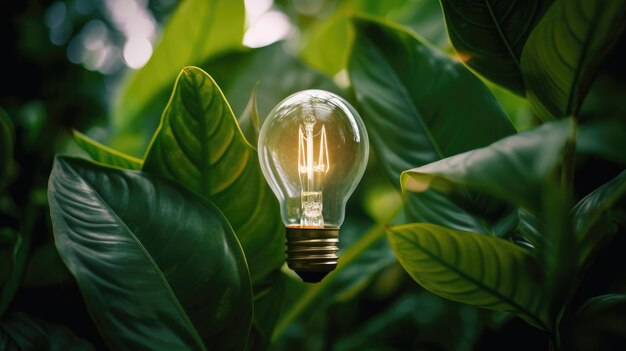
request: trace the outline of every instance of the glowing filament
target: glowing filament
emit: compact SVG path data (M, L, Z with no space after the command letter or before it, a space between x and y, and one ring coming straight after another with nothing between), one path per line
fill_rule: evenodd
M323 177L328 171L330 167L328 148L325 128L323 125L319 134L314 134L313 128L316 123L315 117L307 116L304 126L300 125L298 139L298 170L300 175L301 191L301 201L303 214L301 224L306 226L323 227L322 206L322 199ZM315 139L319 136L319 145L317 158L317 162L314 161Z

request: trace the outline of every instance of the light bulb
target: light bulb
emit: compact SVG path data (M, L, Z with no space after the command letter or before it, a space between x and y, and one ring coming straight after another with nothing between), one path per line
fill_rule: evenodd
M306 282L318 282L337 266L338 252L339 227L344 222L346 202L356 187L366 168L369 150L368 136L364 124L355 109L342 98L332 93L320 90L306 90L294 94L281 101L268 115L262 126L258 141L259 160L263 174L280 203L282 221L286 225L287 245L287 265Z

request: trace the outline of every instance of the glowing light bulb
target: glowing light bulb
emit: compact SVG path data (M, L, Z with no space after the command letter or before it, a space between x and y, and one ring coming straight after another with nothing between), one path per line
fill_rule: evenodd
M366 168L369 150L368 136L364 124L355 109L342 98L332 93L320 90L307 90L293 94L278 104L269 114L262 126L259 137L258 150L261 168L266 179L280 203L282 221L286 225L287 243L287 264L306 282L317 282L336 267L339 229L344 220L346 202L356 187Z

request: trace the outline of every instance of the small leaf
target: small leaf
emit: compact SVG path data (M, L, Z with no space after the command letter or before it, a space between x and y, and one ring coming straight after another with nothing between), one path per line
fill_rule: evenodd
M93 160L102 164L123 169L136 170L140 170L143 164L143 160L130 156L108 147L75 130L72 133L75 142L85 151L90 155Z
M115 128L123 130L136 124L144 118L142 111L149 104L154 103L153 99L163 89L167 89L181 67L191 64L199 64L219 53L241 46L244 30L245 10L242 0L190 0L180 2L164 28L163 34L160 40L146 65L130 76L126 85L122 90L114 106L113 120Z
M0 324L0 349L4 351L20 351L53 350L91 351L95 349L90 343L78 337L64 326L55 325L30 317L23 313L12 313L8 318L4 318Z
M431 189L447 194L462 191L467 189L485 192L509 203L536 210L542 207L542 190L559 165L573 125L569 119L545 125L498 141L489 146L471 151L404 172L400 181L406 191L421 192Z
M167 177L212 200L224 214L235 231L243 247L254 282L284 263L284 238L278 203L262 176L255 148L247 142L240 129L229 105L218 86L208 74L196 67L185 67L177 79L171 99L164 112L160 126L147 153L143 170Z
M468 232L454 230L431 224L420 223L393 227L388 231L388 238L400 262L407 272L421 285L428 290L440 296L456 301L494 310L514 313L536 327L547 330L546 310L539 285L532 275L530 270L535 261L528 252L509 242L500 239Z
M617 231L615 226L611 224L609 213L610 209L626 194L626 171L623 171L617 176L588 195L578 202L571 211L573 224L575 233L575 240L578 246L578 263L580 267L586 266L593 255L598 250L600 245L608 242Z
M521 73L520 62L523 47L528 37L552 2L548 0L501 1L488 0L484 1L459 0L440 0L445 15L448 32L460 59L483 76L519 95L524 95L524 84Z
M535 112L543 121L578 114L578 110L594 78L597 69L625 28L626 0L556 0L546 13L528 38L522 53L521 66L528 98Z
M78 282L89 311L110 349L166 349L170 350L207 349L244 349L252 317L252 291L245 258L238 242L227 221L216 207L196 194L171 181L144 173L103 167L83 160L59 157L54 164L49 183L49 199L52 223L57 247L62 258Z

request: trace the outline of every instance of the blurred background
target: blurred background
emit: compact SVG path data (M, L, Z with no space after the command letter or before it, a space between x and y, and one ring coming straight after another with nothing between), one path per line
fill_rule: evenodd
M55 251L47 206L46 185L55 153L84 155L70 137L73 128L103 143L138 157L142 157L171 91L175 76L154 77L155 83L130 97L124 94L146 64L157 49L165 28L180 2L172 0L55 0L3 1L0 7L0 34L2 38L2 83L0 87L0 104L15 125L15 177L8 188L0 191L0 225L17 228L23 222L31 223L26 267L21 286L9 309L23 312L50 323L63 325L101 350L105 346L86 311L80 292ZM272 349L339 350L455 350L494 349L508 341L511 350L546 349L547 337L519 319L444 300L418 287L398 265L384 237L368 246L356 264L328 287L304 287L294 281L284 282L291 287L276 319L282 332ZM262 120L274 105L293 92L309 88L320 88L337 92L352 101L345 65L350 45L349 15L357 14L371 15L405 25L447 54L455 55L447 35L438 0L349 0L246 0L244 37L241 45L204 55L188 39L208 29L203 21L191 19L179 33L173 34L189 52L169 59L182 65L193 64L204 68L222 88L237 116L242 116L255 86L259 112ZM393 180L387 179L377 166L375 154L363 181L350 203L341 241L342 250L360 241L375 224L397 215L401 200ZM526 101L486 81L519 131L536 124ZM239 29L229 26L228 11L218 12L220 27L211 29L213 36L227 36ZM610 74L597 82L611 88ZM302 295L313 296L316 305L301 299ZM0 252L0 266L11 264ZM588 109L606 107L593 105L593 94Z

